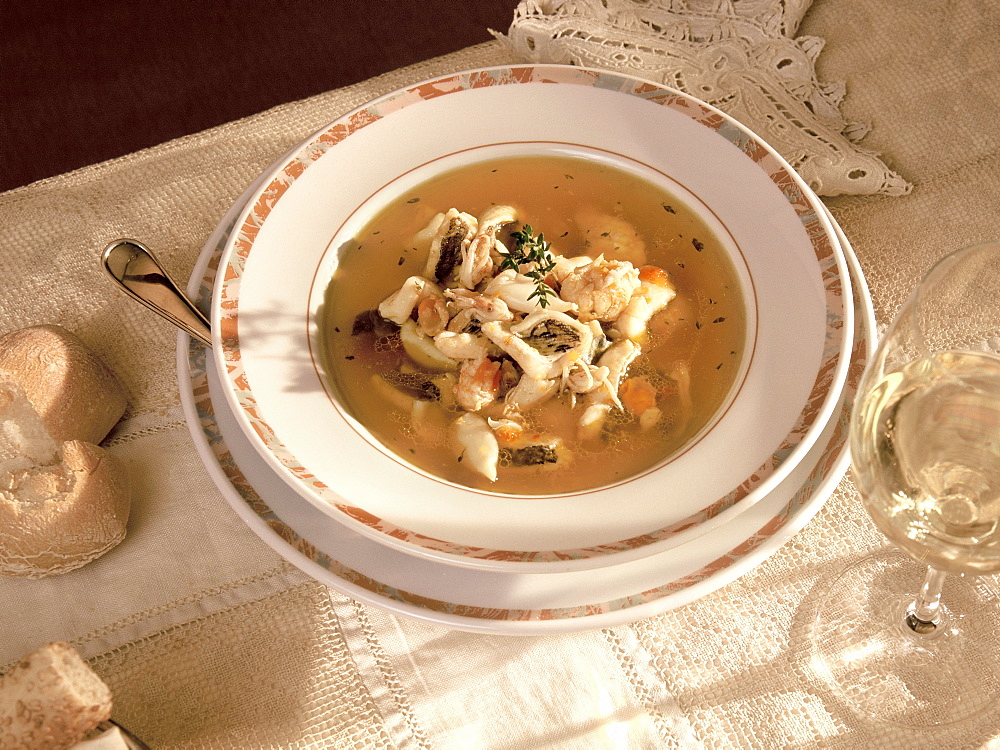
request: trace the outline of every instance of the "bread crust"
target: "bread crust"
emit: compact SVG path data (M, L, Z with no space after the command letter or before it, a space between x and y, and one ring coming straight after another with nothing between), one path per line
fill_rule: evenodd
M0 747L30 750L60 750L70 748L81 740L101 722L110 718L112 709L112 695L109 688L72 647L62 641L44 645L24 658L0 679Z
M119 378L73 333L57 325L38 325L14 331L0 337L0 371L20 386L42 419L52 438L58 442L80 440L96 444L101 442L123 415L127 404L127 393Z
M128 474L122 462L99 446L79 441L68 441L62 445L60 463L39 468L21 480L36 482L35 494L47 497L43 502L21 502L16 491L0 491L0 573L13 576L36 578L69 572L104 554L124 538L130 509L130 491Z
M43 325L15 331L0 338L0 574L35 578L72 571L110 550L124 538L129 513L130 491L127 473L122 463L98 444L125 412L126 392L118 378L77 337L59 326Z

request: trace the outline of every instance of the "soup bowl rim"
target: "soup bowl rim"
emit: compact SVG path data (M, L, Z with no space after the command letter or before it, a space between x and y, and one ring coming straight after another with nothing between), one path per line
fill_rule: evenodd
M356 493L346 498L339 491L339 475L334 482L318 481L311 465L290 465L280 453L282 435L268 434L269 423L256 417L255 391L233 387L245 373L238 372L249 335L234 330L234 319L225 303L241 302L239 290L222 278L213 295L214 356L217 369L223 377L227 402L240 420L241 426L265 460L302 498L354 528L386 544L451 563L479 567L503 567L525 565L540 571L550 562L558 562L563 569L568 558L581 567L604 565L610 560L649 554L710 530L721 519L749 506L784 476L818 436L829 413L834 409L846 370L850 341L846 334L824 344L838 348L836 352L824 351L821 370L826 367L824 388L813 388L809 396L821 396L819 404L805 405L812 420L772 453L775 457L784 449L785 455L766 462L724 496L715 498L670 524L621 538L573 548L539 549L527 544L505 548L474 543L412 529L370 511ZM495 77L489 86L497 85L496 75L514 74L517 83L536 82L583 82L587 87L628 84L634 89L625 93L634 97L637 90L662 93L694 110L699 127L709 123L709 128L734 130L743 150L754 147L756 164L766 161L774 171L767 176L784 192L799 193L789 204L795 204L801 222L830 241L823 272L837 277L835 283L825 282L827 301L838 296L830 288L851 283L845 270L841 275L842 253L824 212L818 211L810 191L775 152L741 126L708 105L668 88L619 74L562 66L528 66L504 66L460 72L402 89L341 118L305 141L293 158L275 170L238 221L241 231L232 233L236 238L227 249L222 265L230 270L247 259L240 254L241 245L254 245L248 232L259 232L264 226L254 226L254 206L276 205L281 196L279 178L295 171L303 160L308 167L318 142L383 104L388 114L398 111L394 97L417 94L419 101L433 101L442 96L476 89L469 82L480 76ZM845 332L854 328L849 323L850 308L842 305L839 312ZM566 495L548 498L566 505ZM588 494L606 495L607 487ZM364 131L364 124L347 135Z

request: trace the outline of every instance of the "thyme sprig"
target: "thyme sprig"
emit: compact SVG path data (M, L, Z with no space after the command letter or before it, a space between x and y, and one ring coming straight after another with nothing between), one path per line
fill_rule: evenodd
M554 295L554 290L545 283L545 278L555 267L555 260L550 251L551 243L545 242L543 232L534 237L532 226L525 224L522 229L511 233L515 244L501 264L501 270L514 270L532 279L535 283L535 291L530 294L528 299L537 298L539 305L544 308L549 304L549 296ZM520 270L523 265L532 266L529 270Z

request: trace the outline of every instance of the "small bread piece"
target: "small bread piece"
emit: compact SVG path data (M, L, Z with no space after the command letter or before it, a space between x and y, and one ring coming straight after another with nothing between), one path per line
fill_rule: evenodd
M130 508L130 493L127 473L120 461L99 446L79 441L68 441L62 445L61 459L59 463L9 475L8 486L0 486L0 574L36 578L69 572L104 554L124 539Z
M61 750L72 747L102 722L110 718L112 709L112 695L109 688L71 646L61 642L45 644L27 656L0 679L0 748L23 748L27 750Z
M42 419L50 435L55 441L80 440L92 443L100 443L123 415L127 402L127 393L119 378L74 334L57 325L38 325L11 332L0 338L0 372L19 384Z
M58 445L49 437L41 420L18 385L0 377L0 574L36 578L71 571L103 554L124 538L130 507L130 492L127 472L119 460L97 445L73 440Z

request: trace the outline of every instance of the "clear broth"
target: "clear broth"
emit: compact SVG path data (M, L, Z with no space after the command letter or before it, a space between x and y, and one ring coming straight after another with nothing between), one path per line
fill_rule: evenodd
M726 251L705 223L674 195L636 175L596 161L564 156L528 156L481 162L432 178L383 209L356 237L356 245L342 256L327 291L320 322L324 364L342 406L377 440L408 463L442 479L478 489L521 495L547 495L593 489L630 478L652 467L680 449L710 421L724 403L739 372L745 337L744 301L738 278ZM651 321L642 356L631 365L628 375L642 375L669 390L668 373L685 361L690 371L690 405L683 405L680 393L660 399L663 418L651 429L641 431L635 419L614 409L600 444L582 444L575 440L576 422L583 408L568 410L566 393L528 413L530 426L564 436L572 458L565 463L522 467L501 466L499 480L491 483L462 464L460 452L449 439L447 429L413 428L409 416L378 396L370 378L409 359L390 339L351 333L356 315L375 308L410 276L422 274L428 249L413 247L412 238L438 213L453 207L477 217L492 204L509 204L518 210L519 222L543 233L557 255L597 255L599 237L590 237L575 218L582 211L610 214L630 222L645 243L646 262L668 271L678 296ZM499 235L508 245L510 226Z

